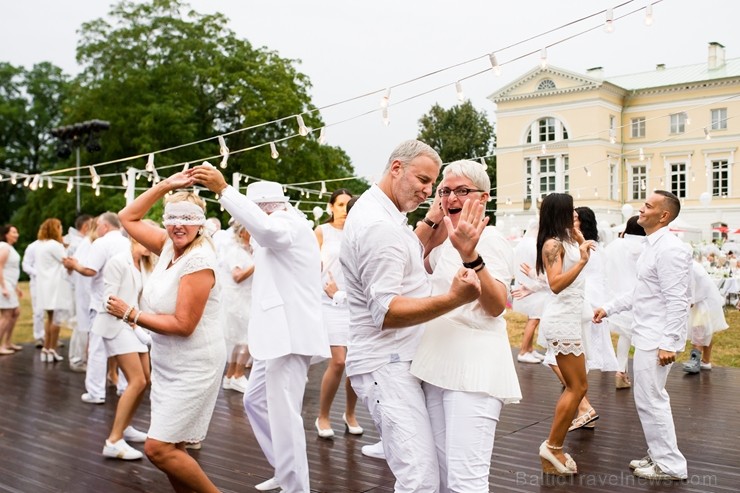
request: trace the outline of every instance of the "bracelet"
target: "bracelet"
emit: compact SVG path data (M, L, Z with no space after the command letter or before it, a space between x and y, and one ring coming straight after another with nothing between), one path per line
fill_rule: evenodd
M427 225L432 229L437 229L439 225L439 223L435 223L428 218L429 217L424 217L422 220L423 223Z
M462 264L465 268L474 269L479 266L485 263L484 262L484 261L480 254L479 254L477 258L474 261L470 262L463 262Z
M122 320L124 323L128 323L128 319L131 313L134 308L133 306L129 306L122 318Z
M480 266L472 270L477 273L484 269L485 267L485 262L482 262Z
M138 325L138 321L140 314L141 316L142 311L140 310L138 310L133 320L133 323L135 326Z

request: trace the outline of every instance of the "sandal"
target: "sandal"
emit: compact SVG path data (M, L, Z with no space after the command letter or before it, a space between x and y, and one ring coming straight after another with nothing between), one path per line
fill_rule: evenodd
M592 408L587 411L587 412L573 420L571 425L568 430L569 432L577 429L584 428L593 428L593 426L589 426L595 421L599 419L599 415L595 413L594 409Z
M543 473L561 476L571 476L577 474L577 466L575 462L569 454L564 454L566 461L564 464L549 450L562 450L563 446L551 446L546 439L540 446L539 451Z

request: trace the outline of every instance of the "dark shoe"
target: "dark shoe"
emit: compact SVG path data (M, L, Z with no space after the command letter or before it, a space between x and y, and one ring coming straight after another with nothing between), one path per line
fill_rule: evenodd
M689 360L683 364L683 371L690 374L695 374L700 373L701 367L701 352L696 349L692 349Z

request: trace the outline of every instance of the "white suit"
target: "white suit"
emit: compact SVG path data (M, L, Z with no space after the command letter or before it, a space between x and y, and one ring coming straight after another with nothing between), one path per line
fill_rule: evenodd
M220 202L229 213L248 230L260 247L254 250L255 270L253 277L252 304L249 326L249 349L255 360L244 399L245 409L256 437L267 459L275 469L276 478L284 493L306 493L310 490L304 431L301 413L305 381L311 356L330 357L329 342L322 323L321 310L320 252L313 231L305 220L294 210L278 211L268 215L253 202L229 186L221 193ZM252 185L266 185L258 182Z

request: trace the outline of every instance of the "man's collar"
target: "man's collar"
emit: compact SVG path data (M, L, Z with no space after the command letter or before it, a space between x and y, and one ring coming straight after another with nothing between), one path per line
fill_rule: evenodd
M401 212L385 193L377 184L373 184L368 192L380 203L395 223L402 225L407 225L407 218L406 214Z

